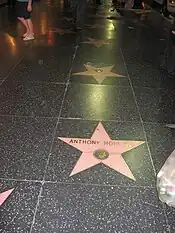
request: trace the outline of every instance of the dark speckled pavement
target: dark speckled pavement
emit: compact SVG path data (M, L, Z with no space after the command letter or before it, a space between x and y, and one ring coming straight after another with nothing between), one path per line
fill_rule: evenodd
M111 12L107 1L101 6L90 5L86 11L85 24L82 31L77 33L72 32L70 14L63 0L45 0L34 3L33 17L36 39L31 42L24 43L20 37L23 32L23 27L15 20L15 9L5 7L0 9L0 206L0 233L159 233L175 233L175 210L166 206L158 200L156 188L156 175L166 159L175 147L175 131L165 125L175 123L175 77L161 67L166 47L174 48L170 34L172 25L155 12L140 16L133 12Z

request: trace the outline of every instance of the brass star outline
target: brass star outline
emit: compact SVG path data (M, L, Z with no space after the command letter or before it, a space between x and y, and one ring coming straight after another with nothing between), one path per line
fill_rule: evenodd
M85 41L81 43L90 44L96 46L98 48L99 48L104 45L111 44L105 40L99 40L91 38L88 38L89 41Z
M90 65L84 64L84 65L86 69L86 71L82 72L74 73L71 75L78 75L89 76L93 76L98 83L99 84L101 84L107 76L108 77L112 77L116 78L123 77L127 77L116 73L111 72L111 71L114 67L114 65L110 66L101 67L97 67Z

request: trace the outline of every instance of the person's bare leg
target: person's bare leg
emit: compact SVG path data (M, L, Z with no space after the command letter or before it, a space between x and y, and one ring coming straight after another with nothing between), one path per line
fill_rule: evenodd
M23 24L26 29L26 33L22 36L25 36L30 33L30 28L29 28L27 23L25 19L23 18L18 17L18 20Z
M29 33L30 35L34 35L33 24L31 19L26 19L27 24L29 29Z

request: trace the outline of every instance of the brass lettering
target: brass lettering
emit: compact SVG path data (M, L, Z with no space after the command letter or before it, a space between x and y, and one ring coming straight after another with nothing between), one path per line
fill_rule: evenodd
M104 141L104 145L111 146L115 146L119 144L118 142L108 141Z
M100 141L89 140L79 139L71 139L69 143L73 143L71 144L75 143L80 144L95 144L95 145L100 143Z
M99 141L94 141L93 139L92 144L96 144L94 145L99 144Z

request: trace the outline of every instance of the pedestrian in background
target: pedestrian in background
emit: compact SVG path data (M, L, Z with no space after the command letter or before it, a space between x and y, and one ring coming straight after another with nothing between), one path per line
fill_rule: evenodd
M76 31L80 31L82 28L84 24L85 12L85 10L87 6L87 0L70 0L70 6L72 11L74 23L75 25L74 30Z
M25 34L23 36L23 40L26 41L33 40L34 38L33 24L31 19L32 5L32 0L17 0L17 4L16 8L17 12L17 17L19 21L23 24L26 30Z

